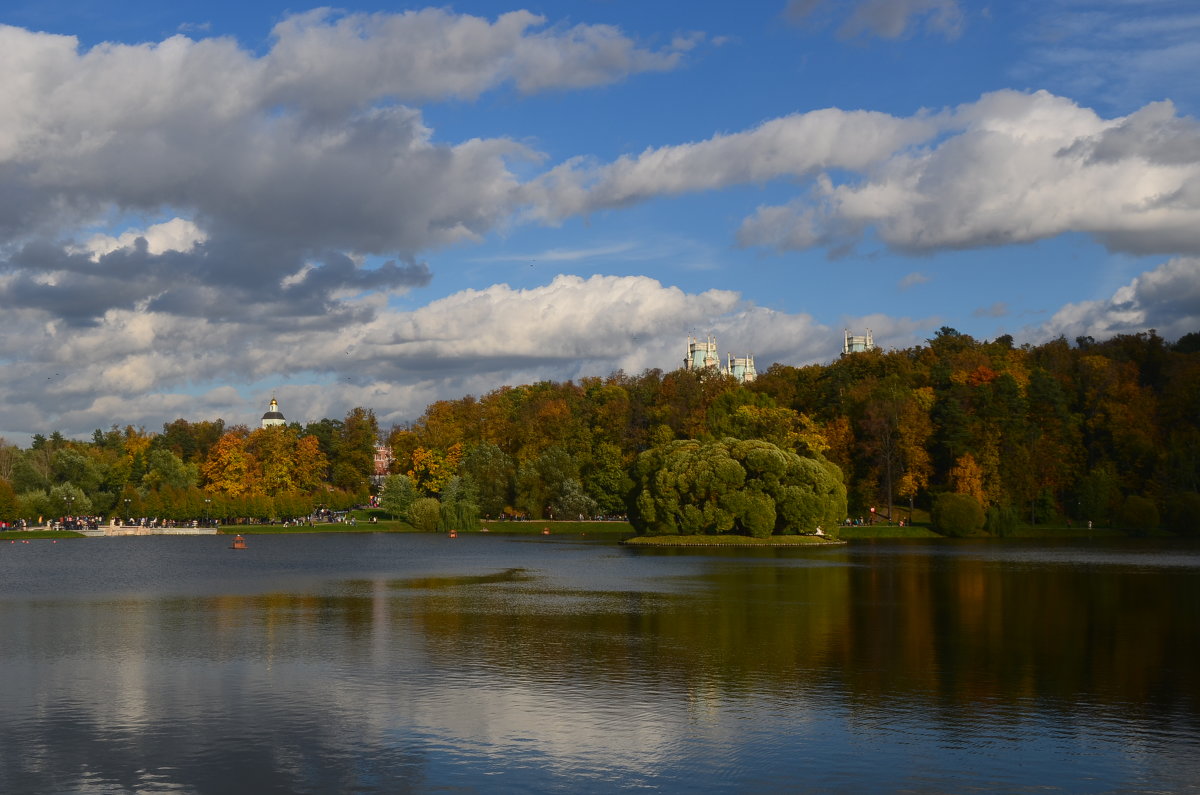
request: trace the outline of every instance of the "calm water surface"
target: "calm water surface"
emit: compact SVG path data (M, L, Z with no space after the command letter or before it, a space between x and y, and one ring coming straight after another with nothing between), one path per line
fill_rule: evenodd
M250 550L235 553L221 537L87 539L0 545L0 792L607 792L617 790L744 792L1200 792L1200 547L1181 543L1099 543L863 542L817 550L634 550L583 538L490 536L250 536Z

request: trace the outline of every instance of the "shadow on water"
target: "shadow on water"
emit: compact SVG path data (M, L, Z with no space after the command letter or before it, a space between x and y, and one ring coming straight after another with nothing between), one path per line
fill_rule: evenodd
M416 577L390 582L389 587L396 589L440 589L492 584L524 582L529 582L535 578L522 568L512 568L504 571L491 574L469 575L446 577Z

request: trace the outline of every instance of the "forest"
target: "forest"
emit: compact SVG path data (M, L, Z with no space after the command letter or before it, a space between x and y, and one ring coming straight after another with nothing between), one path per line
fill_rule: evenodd
M372 411L359 407L350 411L343 420L324 419L305 425L253 429L243 425L226 427L223 420L190 422L182 418L166 424L160 434L129 426L95 430L90 441L68 440L59 433L35 435L28 450L0 442L0 520L9 523L70 516L100 516L127 519L200 520L287 519L310 515L317 509L344 510L367 501L379 427Z
M1009 335L985 342L943 326L924 346L846 354L831 363L798 367L775 364L747 385L714 371L662 370L499 388L483 396L433 403L411 427L393 429L388 438L396 457L396 472L409 473L420 491L435 493L455 475L474 484L484 514L514 511L532 516L619 513L637 507L632 475L640 454L677 440L755 439L836 464L844 477L848 515L895 521L932 509L939 494L969 494L986 513L990 531L1002 534L1015 526L1090 521L1100 527L1195 529L1200 512L1200 334L1189 334L1170 344L1152 331L1098 342L1090 338L1016 346Z
M371 409L355 408L343 419L265 429L177 419L157 433L118 424L86 441L36 435L28 450L0 442L0 520L76 514L214 518L303 516L315 507L342 508L367 500L377 442L392 447L392 474L404 476L407 505L415 499L472 507L484 516L571 517L640 515L637 500L645 485L647 453L674 445L679 460L681 440L711 445L754 440L821 466L805 470L822 483L839 472L846 516L898 522L931 511L941 494L969 495L985 513L988 531L1001 534L1018 524L1094 523L1098 526L1194 531L1200 512L1200 332L1167 343L1153 331L1098 341L1088 338L1015 346L1010 336L984 342L944 327L922 346L846 354L831 363L798 367L775 364L746 385L715 371L662 370L502 387L483 395L435 402L413 423L382 432Z

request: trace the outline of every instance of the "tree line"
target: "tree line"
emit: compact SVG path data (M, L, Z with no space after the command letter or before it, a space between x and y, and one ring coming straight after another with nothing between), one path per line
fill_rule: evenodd
M677 500L701 487L695 473L709 466L735 492L755 478L779 479L771 468L803 473L805 497L754 486L755 495L771 495L771 506L743 498L705 497L725 514L677 510L676 526L780 531L798 517L826 523L833 512L898 520L933 509L940 495L967 495L978 505L991 531L1003 533L1020 523L1092 522L1097 526L1195 528L1200 512L1200 333L1168 343L1154 332L1016 346L1008 335L984 342L945 326L922 346L847 354L830 363L800 367L774 364L748 385L715 371L659 370L497 388L484 395L434 402L415 422L381 433L372 409L355 408L343 419L254 430L213 421L167 423L160 434L117 425L85 442L37 435L28 450L0 443L0 519L66 514L157 515L180 512L287 517L321 505L341 507L366 500L377 441L392 448L391 491L409 519L418 500L422 526L469 525L475 516L662 518L651 502L637 503L649 483L689 476L696 482L660 491L654 499ZM779 450L782 458L734 446L735 441L759 441ZM727 469L726 459L739 461L742 475Z
M27 450L0 441L0 521L94 515L138 519L195 520L286 519L310 515L317 509L343 510L367 501L379 427L373 411L361 407L351 410L343 420L324 419L303 426L296 424L250 430L245 424L226 427L223 420L191 422L181 419L165 424L160 434L129 426L94 431L90 441L68 440L58 433L35 435Z
M1098 526L1195 528L1200 517L1200 334L1189 334L1170 344L1153 331L1098 341L1088 337L1017 346L1008 335L984 342L945 326L922 346L847 354L830 363L800 367L774 364L748 385L715 371L659 370L499 388L483 396L434 402L411 426L393 429L387 439L395 455L394 472L408 475L419 494L435 496L455 477L486 516L514 513L535 517L636 512L638 455L676 441L761 440L806 458L831 462L842 472L848 516L872 516L898 521L932 509L940 494L968 495L978 505L991 531L1004 534L1020 523L1091 522Z

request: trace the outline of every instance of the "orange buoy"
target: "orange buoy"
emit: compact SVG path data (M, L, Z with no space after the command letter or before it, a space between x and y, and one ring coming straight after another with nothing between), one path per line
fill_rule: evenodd
M456 538L457 536L457 531L452 529L449 533L449 537L452 538Z
M544 535L549 535L550 531L548 527L544 527L546 528L543 528L542 533Z

